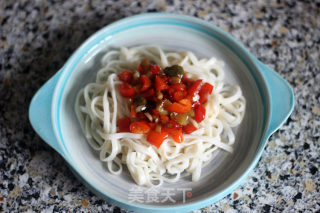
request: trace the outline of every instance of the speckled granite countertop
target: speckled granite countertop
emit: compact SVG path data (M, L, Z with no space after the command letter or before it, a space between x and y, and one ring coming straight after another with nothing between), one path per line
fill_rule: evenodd
M319 171L320 159L320 70L320 1L288 1L284 3L277 1L268 2L260 1L249 2L245 1L223 1L219 3L209 3L205 1L117 1L52 1L28 0L12 1L6 0L0 2L0 212L23 212L28 211L61 212L66 211L77 212L126 211L97 198L77 180L66 165L63 159L39 138L30 125L28 119L28 106L31 98L38 88L60 68L75 49L90 35L103 26L121 18L144 12L165 11L193 15L219 26L230 33L263 62L273 68L290 83L294 90L296 98L296 106L290 118L270 139L259 163L247 180L231 194L214 204L197 211L212 212L247 212L251 211L262 212L311 212L320 211Z

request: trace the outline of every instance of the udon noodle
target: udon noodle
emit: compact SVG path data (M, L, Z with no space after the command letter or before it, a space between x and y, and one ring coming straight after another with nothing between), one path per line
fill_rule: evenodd
M75 111L85 136L91 147L100 153L100 160L106 162L109 172L116 175L121 173L125 164L135 182L140 185L151 186L160 185L164 182L174 182L186 174L192 174L192 181L199 180L202 168L212 160L212 153L218 150L222 150L232 153L235 137L232 128L240 124L245 112L245 100L239 86L227 85L223 83L224 75L223 62L213 58L204 58L200 59L191 52L185 52L164 50L156 46L140 46L130 48L123 47L119 50L113 50L106 53L101 60L102 68L98 71L95 82L87 84L77 95L75 106ZM128 133L117 133L117 119L131 115L125 101L119 92L120 81L116 75L125 70L136 70L138 65L144 59L148 59L163 68L177 64L183 67L189 78L203 79L215 87L206 104L206 117L200 124L191 119L191 123L198 128L195 132L183 135L184 139L182 143L176 143L170 138L166 139L158 149L146 141L146 136L142 134Z

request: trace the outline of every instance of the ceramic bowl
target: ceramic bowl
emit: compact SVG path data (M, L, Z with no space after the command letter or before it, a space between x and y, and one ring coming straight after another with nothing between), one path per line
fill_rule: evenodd
M293 93L287 82L275 72L263 64L250 54L244 47L228 34L214 25L196 18L181 15L156 13L154 14L143 14L123 19L101 29L84 42L73 54L65 64L36 94L31 102L29 114L31 122L36 132L65 159L79 179L96 194L114 204L129 210L140 212L161 212L165 211L176 212L182 212L200 208L211 204L227 195L243 182L258 162L268 138L288 117L293 108L294 102ZM172 49L183 50L189 50L201 57L215 57L225 62L226 82L240 86L246 99L246 109L245 116L240 126L235 130L236 138L233 155L220 151L216 152L213 160L202 170L201 179L197 182L191 182L191 177L185 177L174 183L164 184L153 192L154 199L150 201L150 191L146 188L137 186L126 170L118 176L109 173L104 163L100 161L98 155L88 144L82 132L74 111L74 105L77 92L89 82L94 82L96 72L99 68L101 56L111 48L118 48L122 46L134 46L144 44L155 44ZM166 200L166 193L171 199Z

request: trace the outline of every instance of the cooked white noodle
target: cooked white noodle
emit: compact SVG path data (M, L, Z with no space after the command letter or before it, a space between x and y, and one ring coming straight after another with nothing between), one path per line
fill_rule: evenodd
M85 136L92 148L100 152L100 160L105 161L110 172L119 175L122 171L122 164L126 165L132 177L137 184L149 186L159 185L165 182L175 182L186 172L192 174L192 181L199 180L202 167L212 160L212 153L219 149L229 152L233 152L233 145L235 141L235 137L231 128L239 125L244 115L245 107L245 100L239 86L224 85L223 80L224 76L223 63L213 58L199 60L192 52L165 51L156 46L137 46L139 47L126 48L110 51L103 56L101 61L103 68L97 72L96 83L90 83L78 93L75 105L75 110ZM180 64L191 79L203 79L214 86L214 90L209 97L206 106L206 117L200 124L191 119L192 124L198 128L195 132L183 135L184 139L182 143L176 143L170 138L166 139L158 149L146 141L146 136L141 134L127 133L117 133L116 121L120 118L131 116L126 104L127 100L120 95L118 86L121 82L116 75L125 70L136 70L140 62L146 58L156 63L162 68L176 64Z

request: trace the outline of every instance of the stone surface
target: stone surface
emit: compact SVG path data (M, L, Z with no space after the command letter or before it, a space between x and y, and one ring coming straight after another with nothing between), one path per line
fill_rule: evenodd
M285 124L271 137L257 166L244 183L228 196L212 205L195 212L309 212L320 211L319 175L320 131L320 62L320 1L314 1L228 1L221 1L214 3L210 1L178 1L174 0L162 1L103 1L98 0L76 1L5 0L0 2L0 212L64 212L101 212L105 211L122 212L126 211L96 197L77 180L70 171L62 158L37 136L28 121L28 105L35 91L60 68L76 48L89 36L102 27L118 19L140 13L161 11L186 14L199 17L221 27L242 43L260 60L274 69L290 83L295 93L295 109Z

